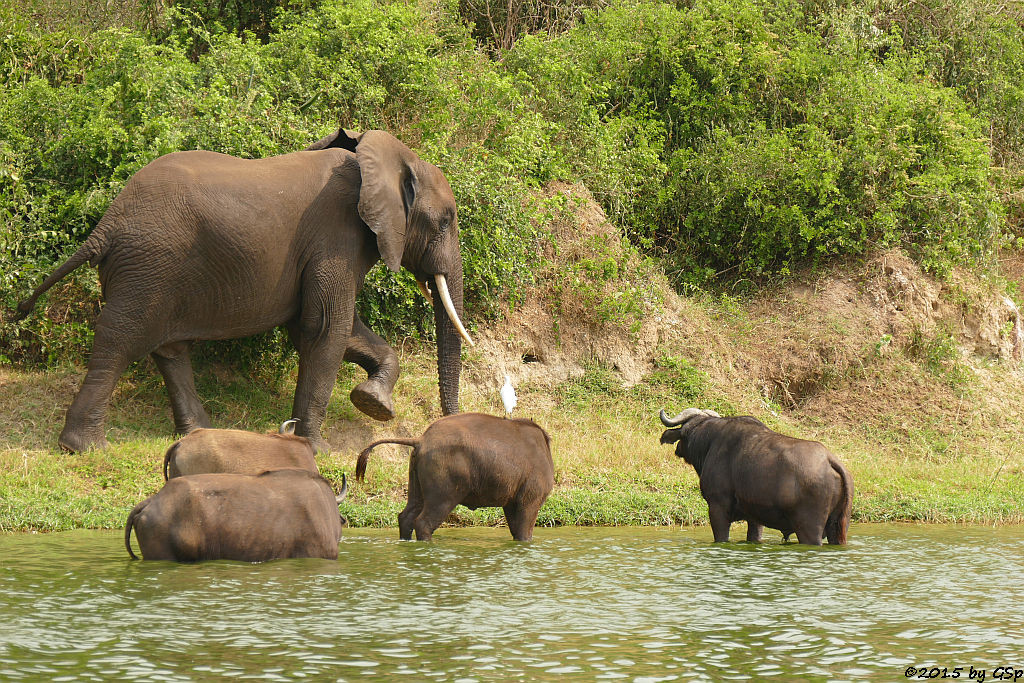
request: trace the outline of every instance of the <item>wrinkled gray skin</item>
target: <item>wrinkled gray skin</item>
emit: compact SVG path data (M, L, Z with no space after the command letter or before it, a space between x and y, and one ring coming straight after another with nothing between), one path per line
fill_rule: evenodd
M786 436L773 431L753 417L720 417L714 412L690 408L671 419L661 410L660 419L667 428L659 441L664 444L677 443L675 454L694 467L700 481L700 490L709 507L709 517L715 542L727 542L732 521L747 521L747 541L760 542L764 525L780 530L786 539L795 532L800 543L820 546L825 535L830 544L845 544L851 516L853 481L845 467L820 443Z
M292 416L301 420L296 433L310 439L317 451L329 450L319 432L342 359L361 365L370 375L350 395L358 409L380 421L394 417L391 394L399 373L397 354L356 316L355 299L369 269L381 258L393 272L404 266L421 282L432 283L436 273L446 277L454 309L461 315L463 291L455 199L443 174L385 131L369 131L361 135L341 130L299 152L249 161L207 151L178 152L158 158L134 175L80 248L17 307L21 318L31 311L39 295L86 261L98 266L105 304L95 323L94 343L86 376L67 413L59 444L70 452L106 445L104 424L111 392L129 363L150 353L162 375L170 397L177 434L212 424L195 391L189 353L195 340L239 338L284 325L300 356ZM444 414L457 413L461 339L439 303L435 306L441 407Z
M258 474L269 469L292 468L304 469L314 474L319 474L315 459L315 450L307 438L285 433L264 434L232 429L213 429L201 428L191 432L174 443L165 454L163 468L165 480L181 476L208 473Z
M129 541L134 528L143 559L188 562L207 560L232 560L259 562L282 558L308 557L337 559L342 523L333 491L324 479L305 470L277 469L257 475L229 474L201 474L170 479L158 493L137 504L128 517L125 530L125 545L131 557L137 559Z
M377 446L386 443L413 446L410 462L407 507L398 515L400 539L410 540L414 530L418 541L430 541L433 533L459 503L473 510L479 507L502 507L513 539L520 541L531 541L539 509L553 488L554 478L549 435L532 420L502 418L479 413L464 413L442 418L431 424L419 439L385 439L374 442L361 452L357 460L356 479L362 481L370 451Z

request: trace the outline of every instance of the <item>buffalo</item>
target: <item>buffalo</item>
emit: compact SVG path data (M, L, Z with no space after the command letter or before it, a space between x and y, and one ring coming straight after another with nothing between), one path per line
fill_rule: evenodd
M179 476L214 473L258 474L271 469L292 468L304 469L314 474L319 474L315 459L315 449L311 441L305 437L293 435L295 420L289 420L282 424L277 434L264 434L232 429L220 429L202 428L194 430L171 445L164 455L163 468L165 481Z
M189 562L220 559L259 562L275 559L303 557L337 559L343 521L338 512L338 504L345 496L347 488L343 481L342 492L336 497L327 480L304 469L287 468L268 471L257 475L223 473L190 475L170 479L160 491L141 502L129 513L125 529L125 544L130 556L137 559L130 542L133 527L144 559Z
M834 455L820 443L786 436L775 432L752 416L722 417L712 411L691 408L670 419L662 409L660 419L667 428L660 437L661 444L676 443L676 455L692 465L699 477L701 493L708 505L710 522L716 542L728 542L731 522L747 521L747 541L760 542L763 526L780 530L786 540L794 531L800 543L821 546L823 535L832 544L846 544L852 506L853 484L850 474Z
M515 540L531 541L538 511L554 486L554 471L549 437L545 430L531 420L502 418L480 413L462 413L441 418L430 425L419 439L388 438L373 442L361 452L357 460L356 479L362 481L371 450L380 444L393 443L413 447L409 468L408 503L398 517L400 538L409 541L414 530L417 540L430 540L433 533L456 506L462 504L469 508L499 506L503 508L510 532Z

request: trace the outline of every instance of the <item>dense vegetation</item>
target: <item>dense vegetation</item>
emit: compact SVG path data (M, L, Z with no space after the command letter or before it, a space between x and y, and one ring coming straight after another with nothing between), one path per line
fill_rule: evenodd
M135 0L71 7L45 0L22 0L0 7L0 301L8 310L83 239L130 176L161 153L198 147L253 158L297 150L338 126L389 129L446 172L459 202L470 318L497 314L529 284L544 223L539 188L555 178L584 182L638 248L662 261L677 287L698 287L784 275L794 267L890 245L904 246L935 273L962 262L982 265L1021 227L1024 184L1024 9L983 0L578 0L572 1L400 0L182 0L172 3ZM49 296L49 314L0 323L0 361L53 362L82 355L98 297L94 274L84 269ZM363 313L375 328L392 337L429 334L429 317L409 278L377 268L360 300ZM235 344L229 351L264 357L282 347L272 334L273 343Z

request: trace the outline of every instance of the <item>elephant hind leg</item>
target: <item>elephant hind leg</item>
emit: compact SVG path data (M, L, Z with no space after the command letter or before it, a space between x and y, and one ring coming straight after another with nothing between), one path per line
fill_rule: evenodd
M94 448L105 448L107 444L105 436L105 423L110 399L120 377L131 362L144 356L147 351L144 347L145 341L139 338L130 338L111 327L107 321L114 315L108 305L101 313L96 323L92 353L88 362L86 375L65 416L65 424L58 441L61 448L72 453Z
M191 347L191 342L177 342L160 347L151 354L163 378L169 397L174 417L176 434L186 434L198 428L211 427L211 422L196 392L189 352Z

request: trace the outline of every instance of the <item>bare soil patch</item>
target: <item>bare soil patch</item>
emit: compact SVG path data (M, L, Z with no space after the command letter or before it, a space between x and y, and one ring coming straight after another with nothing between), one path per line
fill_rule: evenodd
M928 275L899 249L880 252L858 262L847 262L746 298L713 297L685 298L676 294L660 272L646 269L583 186L554 183L546 191L568 197L567 208L552 227L551 241L543 246L548 263L523 303L480 334L477 348L471 356L465 380L479 390L496 394L507 373L517 386L551 387L584 373L595 364L614 369L627 387L644 380L664 353L684 356L706 373L712 385L737 409L758 414L766 409L805 410L830 419L854 420L872 405L897 400L908 409L945 394L955 403L959 394L939 377L927 386L892 386L899 374L894 369L880 378L875 372L913 357L923 361L934 346L945 344L955 352L933 360L937 363L977 369L992 361L1017 371L1024 349L1024 328L1017 305L996 286L967 271L956 271L943 281ZM603 304L625 290L641 303L628 314L609 316ZM588 288L585 278L596 258L614 261L613 277L595 278ZM823 412L820 396L838 399L837 386L848 392L840 405Z

